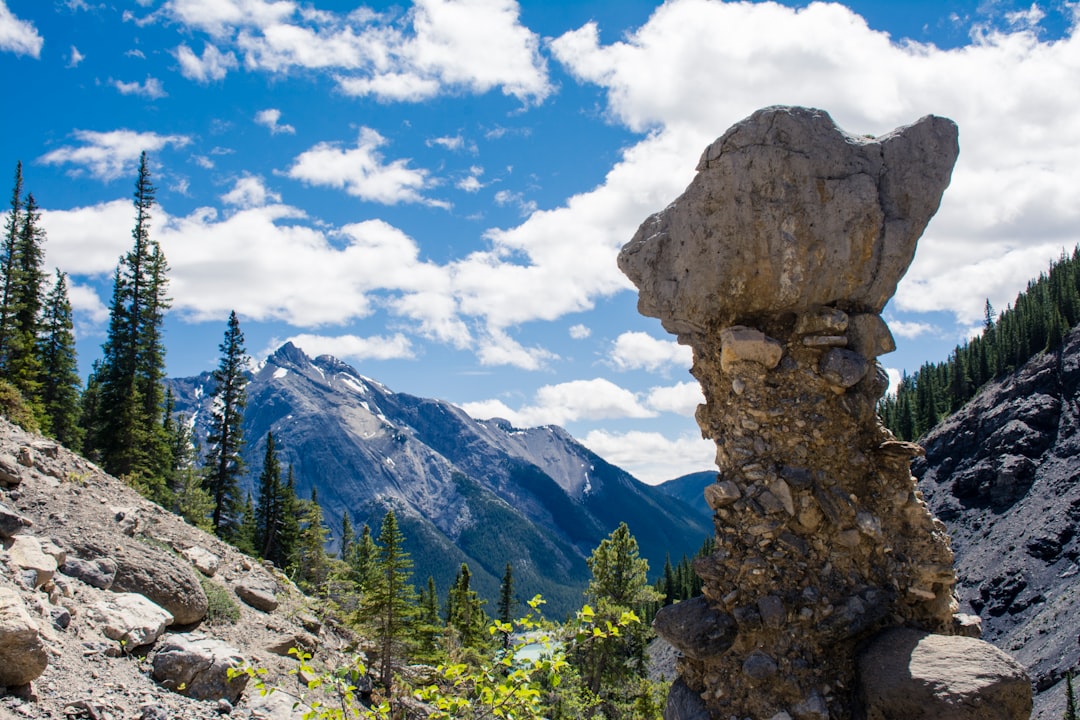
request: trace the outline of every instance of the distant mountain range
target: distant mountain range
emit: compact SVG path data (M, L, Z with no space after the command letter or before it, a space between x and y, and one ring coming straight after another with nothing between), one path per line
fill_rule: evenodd
M507 561L513 565L517 597L524 599L543 593L549 616L559 619L580 606L589 573L584 559L622 520L628 524L655 576L662 568L666 556L692 555L712 532L712 520L699 490L694 500L644 484L590 451L557 426L520 429L501 419L478 421L448 402L396 393L331 356L311 358L289 343L270 356L248 384L244 424L249 489L262 468L267 432L272 432L283 467L294 466L299 496L307 497L314 486L337 545L343 512L348 511L357 530L367 522L375 534L387 508L394 508L415 564L413 581L419 586L431 575L443 595L463 561L468 563L475 589L494 602ZM210 372L195 377L170 380L179 411L193 419L196 437L204 446L213 388Z

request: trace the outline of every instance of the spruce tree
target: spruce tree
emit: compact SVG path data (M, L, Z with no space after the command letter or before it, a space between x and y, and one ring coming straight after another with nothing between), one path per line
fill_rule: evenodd
M241 454L243 448L242 415L246 402L247 378L244 371L248 363L243 337L235 311L230 314L223 341L219 346L220 355L219 366L213 373L215 402L211 417L208 435L209 450L206 462L206 487L214 502L212 523L215 533L227 539L235 528L237 503L239 499L239 480L245 468Z
M78 374L72 311L68 295L65 274L57 270L54 284L45 301L38 351L41 363L41 400L45 421L43 425L49 434L66 447L77 450L81 447L83 433L80 421L80 380Z
M1066 706L1063 720L1078 720L1078 716L1072 680L1073 680L1073 674L1071 670L1066 673Z
M121 258L115 272L109 324L101 363L94 381L98 384L100 396L94 421L96 426L87 433L94 443L89 449L99 455L106 471L128 479L154 500L164 494L166 474L171 463L167 439L161 422L164 393L161 382L164 376L164 347L161 331L169 299L167 295L167 265L160 247L150 236L150 211L154 204L155 189L151 181L146 152L141 155L134 197L136 219L132 234L133 248Z
M43 270L45 233L40 226L40 211L31 192L27 197L22 215L22 223L15 243L9 290L10 327L6 340L5 377L14 384L34 409L35 415L44 428L44 411L40 401L41 387L41 363L38 351L38 340L45 279Z
M371 534L370 526L365 523L362 528L360 537L352 546L346 560L350 567L352 578L362 592L367 592L372 586L375 580L375 570L377 558L378 548Z
M301 503L300 530L295 549L295 557L294 576L298 584L309 593L315 593L320 591L328 576L328 566L325 548L329 532L323 521L322 509L318 502L316 490L313 486L310 500Z
M461 646L467 648L478 648L486 637L484 633L489 621L483 606L487 602L480 599L478 593L471 588L471 573L466 563L462 563L453 586L448 591L447 610L447 624L456 630Z
M341 542L338 557L344 561L348 557L353 543L355 542L355 532L353 528L351 519L348 509L343 511L341 522Z
M19 236L23 223L22 219L23 203L23 186L22 165L20 160L16 168L13 191L8 214L4 227L4 233L0 250L0 370L7 366L8 345L12 330L14 311L14 304L12 300L12 288L16 273L17 253L16 249Z
M379 676L384 687L389 688L392 680L392 665L395 660L403 657L409 639L411 622L416 613L416 593L411 583L412 559L404 549L404 538L398 526L395 514L390 509L384 517L378 540L378 551L373 580L363 599L361 608L362 616L370 626L379 650Z
M281 551L278 534L282 525L281 521L284 487L282 483L280 462L276 450L273 434L268 431L262 469L259 478L256 503L256 549L260 557L270 560L281 567Z
M498 608L498 619L504 623L510 623L513 619L516 602L514 598L514 586L511 562L506 563L504 574L501 581Z

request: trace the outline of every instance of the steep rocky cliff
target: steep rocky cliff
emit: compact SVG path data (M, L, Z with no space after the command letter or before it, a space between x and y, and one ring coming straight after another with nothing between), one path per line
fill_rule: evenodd
M315 485L329 526L336 532L347 509L356 528L366 522L376 529L387 508L393 507L406 537L418 584L433 576L442 593L463 561L469 564L474 588L494 603L506 562L512 563L519 596L545 595L551 615L558 618L579 607L589 574L584 559L621 522L626 522L654 571L662 569L666 553L692 555L712 530L704 505L687 506L640 482L588 450L558 426L519 429L500 419L477 421L450 403L394 392L333 357L310 358L289 343L270 356L249 383L244 417L245 457L251 479L261 471L267 432L272 432L283 466L294 465L299 493L306 498ZM213 389L208 375L172 381L178 409L194 419L197 435L204 439Z
M913 464L913 470L932 510L947 524L955 553L961 609L983 617L984 638L1010 652L1028 667L1038 692L1034 717L1055 720L1061 717L1064 705L1064 673L1080 662L1080 457L1080 330L1073 329L1059 351L1040 354L1015 373L987 385L970 403L938 425L923 441L927 455Z

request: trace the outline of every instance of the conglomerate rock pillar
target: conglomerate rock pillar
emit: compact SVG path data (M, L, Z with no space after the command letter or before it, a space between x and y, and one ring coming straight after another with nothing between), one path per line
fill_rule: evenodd
M888 385L876 357L895 348L881 313L911 261L918 238L937 209L959 151L955 124L933 115L879 138L851 136L838 128L824 111L772 106L735 125L705 150L692 183L668 208L648 218L619 255L619 266L640 289L639 308L694 349L693 370L707 398L696 414L702 433L717 443L718 479L705 492L715 520L717 551L694 565L704 581L704 599L672 606L657 616L656 629L682 652L674 697L691 698L692 711L670 710L671 717L706 713L713 718L821 720L852 716L856 647L883 627L905 625L949 634L955 610L953 557L943 525L928 513L908 469L917 446L896 440L878 421L874 407Z

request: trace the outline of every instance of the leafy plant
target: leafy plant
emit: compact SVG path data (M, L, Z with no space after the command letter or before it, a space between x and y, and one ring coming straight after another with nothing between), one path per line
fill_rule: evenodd
M240 619L241 614L240 607L232 598L231 593L223 586L205 577L200 577L200 582L208 601L208 608L206 618L206 622L211 625L234 624Z

